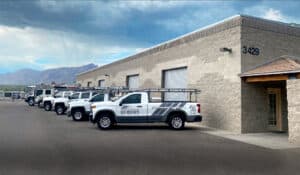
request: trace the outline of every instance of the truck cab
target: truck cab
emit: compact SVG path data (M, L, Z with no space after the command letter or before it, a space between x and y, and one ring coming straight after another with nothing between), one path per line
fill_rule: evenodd
M171 89L166 90L160 89L162 90L148 91L147 90L141 91L133 92L126 95L113 102L97 102L91 105L93 116L91 122L96 123L100 129L107 129L112 128L113 124L120 123L143 123L164 122L168 124L171 128L176 129L180 129L184 128L185 122L198 122L202 121L202 117L200 112L200 104L196 102L192 102L191 100L182 100L182 97L179 101L173 100L171 102L158 97L162 97L165 95L161 95L157 97L151 97L150 92L154 92L158 93L163 92L172 93ZM177 91L173 90L173 93L180 93L184 93L184 95L189 95L186 93L198 92L195 90L191 90Z

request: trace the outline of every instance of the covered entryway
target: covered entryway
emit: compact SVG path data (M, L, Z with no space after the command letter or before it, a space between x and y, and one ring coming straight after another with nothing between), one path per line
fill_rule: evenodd
M300 58L298 58L287 56L283 56L261 65L260 65L241 74L242 82L242 133L261 132L270 131L283 132L287 132L291 141L291 135L295 135L295 131L299 133L298 129L300 122L295 120L294 118L300 119L300 113L295 114L295 106L299 106L300 110L300 104L294 98L300 96L300 92L293 91L292 89L297 88L289 86L290 82L299 81L300 77ZM297 125L296 129L293 129L295 124ZM298 138L300 141L300 135L298 134Z

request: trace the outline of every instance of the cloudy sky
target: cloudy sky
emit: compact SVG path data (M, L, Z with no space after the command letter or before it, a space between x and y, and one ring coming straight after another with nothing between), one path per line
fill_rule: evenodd
M100 65L106 64L133 54L144 49L205 26L237 14L245 14L275 20L286 22L300 23L300 11L299 13L300 2L294 1L285 1L284 5L280 0L272 1L164 1L81 1L77 0L55 1L33 1L27 0L14 2L7 0L1 0L0 5L0 73L12 72L18 69L27 68L31 68L39 70L63 66L76 66L90 63L94 63Z

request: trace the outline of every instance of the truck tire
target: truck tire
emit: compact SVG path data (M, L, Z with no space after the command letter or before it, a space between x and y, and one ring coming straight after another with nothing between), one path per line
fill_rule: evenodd
M55 111L57 115L63 115L65 111L64 107L65 106L60 104L55 107Z
M114 124L113 121L113 117L108 113L102 113L97 120L97 124L99 129L106 130L112 128L113 124Z
M34 101L31 97L28 102L29 106L34 106Z
M84 120L85 116L84 115L84 111L81 109L74 109L71 114L72 115L72 119L75 121L80 121Z
M51 111L52 107L51 103L50 102L46 102L45 104L44 102L44 107L45 111Z
M169 121L168 123L171 128L175 130L179 130L183 129L185 124L185 120L184 117L179 114L174 114L170 116Z

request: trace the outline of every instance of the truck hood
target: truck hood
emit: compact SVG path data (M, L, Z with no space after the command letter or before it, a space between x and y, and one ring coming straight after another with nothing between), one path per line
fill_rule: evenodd
M44 96L43 101L52 101L56 98L52 97L45 97Z
M69 104L70 107L79 106L83 106L88 105L91 103L89 101L85 101L82 100L78 101L70 101Z
M104 101L102 102L96 102L92 103L92 105L101 106L107 106L116 105L116 102L108 101Z
M59 97L61 98L54 98L54 103L61 102L68 102L70 100L67 98Z

